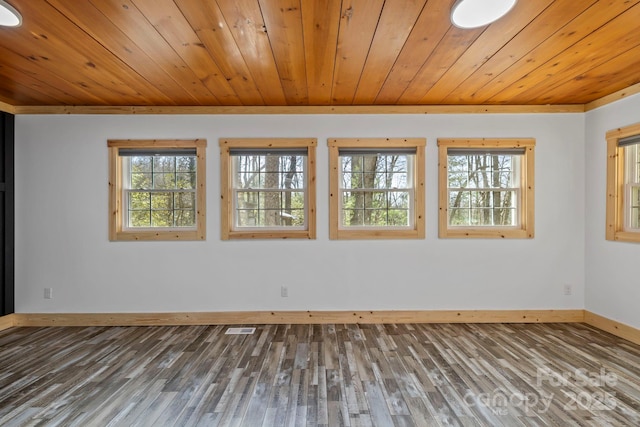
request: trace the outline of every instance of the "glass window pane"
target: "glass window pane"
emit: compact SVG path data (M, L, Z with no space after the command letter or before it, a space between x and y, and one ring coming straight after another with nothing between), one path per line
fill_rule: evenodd
M341 179L342 188L346 190L359 190L357 191L343 191L341 197L341 227L370 227L409 226L412 199L410 191L388 191L393 190L411 188L412 179L409 165L415 156L406 154L396 155L373 153L367 153L361 155L341 156L340 161L342 174Z
M174 193L174 209L189 209L193 210L195 207L195 202L196 196L195 192L189 192L185 193Z
M191 209L188 210L184 209L178 209L174 211L175 223L175 227L191 227L195 226L195 210Z
M134 173L148 172L152 172L152 156L145 156L141 157L137 156L138 157L130 157L128 158L130 162L131 171Z
M364 223L364 209L343 209L342 224L344 226L362 226Z
M175 156L153 156L153 172L175 172Z
M151 213L151 227L173 227L173 210L153 210Z
M484 142L459 140L449 145L439 147L439 154L447 153L446 187L441 182L440 191L447 191L447 227L439 227L442 237L451 237L482 236L483 230L457 230L448 235L447 230L462 227L477 228L488 227L515 228L499 235L491 233L485 235L493 237L522 238L525 230L528 238L533 236L528 229L528 225L533 222L528 213L520 208L533 201L532 193L521 189L527 176L522 173L533 164L532 151L528 147L524 150L518 149L506 140L498 143L496 148L486 147ZM526 144L535 143L529 140Z
M145 210L150 211L150 193L146 192L129 192L129 210Z
M448 172L465 172L465 176L468 169L467 156L455 155L448 155Z
M389 208L399 209L405 209L403 210L409 209L410 203L410 196L409 192L402 192L396 191L398 192L388 192L388 202L387 204Z
M195 173L196 169L196 164L197 158L194 156L176 156L175 160L176 162L176 172Z
M130 189L148 189L152 188L152 173L131 173L131 182Z
M151 223L150 215L150 211L146 210L147 211L129 211L129 222L128 227L150 227Z
M448 186L451 188L462 188L467 187L468 181L468 174L465 170L464 172L449 172L448 177Z
M409 222L409 211L405 209L390 209L388 212L388 226L406 226L410 225Z
M127 227L194 227L196 220L196 191L178 191L183 189L196 190L196 176L197 160L196 156L151 155L149 156L140 156L122 157L123 168L125 188L133 190L140 189L148 189L153 191L126 191L126 221ZM166 190L161 192L152 190Z
M154 189L175 189L175 180L176 178L175 173L171 172L172 173L154 173L153 176L154 185Z
M640 208L638 207L633 207L631 210L631 228L636 229L640 229Z
M176 182L175 187L179 189L196 189L196 173L176 173Z
M173 193L151 193L151 208L155 210L169 210L173 209Z

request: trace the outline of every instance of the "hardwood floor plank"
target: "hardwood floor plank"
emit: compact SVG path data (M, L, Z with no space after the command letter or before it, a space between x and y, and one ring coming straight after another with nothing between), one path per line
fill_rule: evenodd
M133 425L188 426L453 426L560 426L640 425L640 346L582 324L338 324L334 325L257 325L253 335L225 335L226 326L133 327L86 327L16 328L0 332L0 426L129 426Z

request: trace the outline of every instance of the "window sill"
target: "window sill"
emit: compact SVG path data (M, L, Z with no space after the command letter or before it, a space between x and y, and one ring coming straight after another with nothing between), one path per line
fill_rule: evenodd
M640 232L622 231L618 231L616 232L615 232L613 240L621 242L640 243Z
M424 233L414 229L408 230L396 230L374 229L364 229L354 230L338 229L335 235L330 236L332 240L349 240L382 239L424 239L425 235Z
M281 231L267 230L263 231L259 230L252 230L250 231L230 231L222 236L222 240L239 240L262 239L315 239L315 233L313 233L308 230L295 230Z
M195 230L193 231L137 231L117 232L113 241L204 241L205 237L204 233L200 233Z
M525 229L491 228L463 227L457 229L453 229L449 228L440 232L439 238L472 238L495 239L530 239L534 237L534 233Z

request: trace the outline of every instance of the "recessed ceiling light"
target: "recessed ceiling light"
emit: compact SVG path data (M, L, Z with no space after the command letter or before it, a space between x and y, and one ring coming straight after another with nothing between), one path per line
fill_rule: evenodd
M5 0L0 0L0 26L17 27L22 24L22 18L19 12L13 7L4 1Z
M451 20L454 25L461 28L475 28L487 25L497 20L505 15L512 9L517 0L458 0L454 5L451 12Z

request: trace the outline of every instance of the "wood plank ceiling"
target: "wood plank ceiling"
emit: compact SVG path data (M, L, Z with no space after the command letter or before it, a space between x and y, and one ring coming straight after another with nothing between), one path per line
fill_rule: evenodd
M160 106L437 105L516 105L585 104L640 82L640 0L520 0L505 18L489 26L469 31L452 26L449 17L452 0L8 0L24 16L22 28L0 28L0 101L15 106Z

